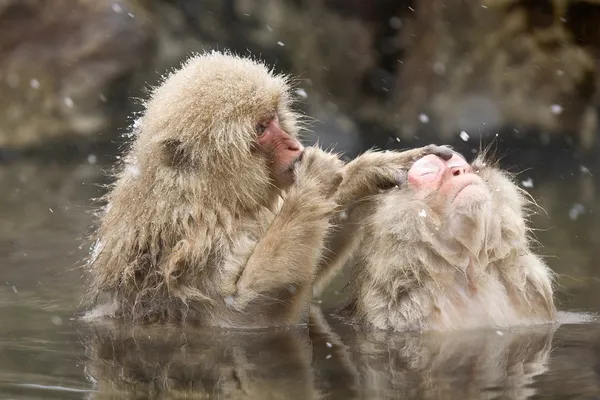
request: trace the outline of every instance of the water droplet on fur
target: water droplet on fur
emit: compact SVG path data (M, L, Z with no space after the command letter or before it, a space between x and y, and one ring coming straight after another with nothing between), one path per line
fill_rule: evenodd
M424 124L427 124L430 120L427 114L421 113L419 116L419 121Z
M225 305L226 304L228 307L233 308L235 305L235 300L233 296L228 296L224 298Z
M425 210L423 209L419 212L419 216L422 217L426 217L427 214Z

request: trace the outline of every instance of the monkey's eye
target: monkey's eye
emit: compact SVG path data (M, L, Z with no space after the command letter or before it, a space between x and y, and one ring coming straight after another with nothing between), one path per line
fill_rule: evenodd
M438 172L439 170L439 166L435 164L430 163L426 163L428 164L423 165L419 168L419 172L421 176L424 176L433 174Z
M267 125L263 123L261 123L256 125L255 130L257 134L258 137L262 136L265 132L267 128Z

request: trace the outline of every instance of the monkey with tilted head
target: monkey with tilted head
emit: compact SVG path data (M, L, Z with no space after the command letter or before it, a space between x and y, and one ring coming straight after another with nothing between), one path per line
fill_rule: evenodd
M557 318L553 297L552 272L532 248L532 240L526 218L533 203L507 172L501 170L484 152L469 164L457 153L449 161L429 154L411 165L398 187L374 196L352 211L350 219L357 221L355 236L362 238L350 264L352 277L347 288L347 302L339 313L354 322L381 329L398 330L456 330L483 327L500 327L552 323Z

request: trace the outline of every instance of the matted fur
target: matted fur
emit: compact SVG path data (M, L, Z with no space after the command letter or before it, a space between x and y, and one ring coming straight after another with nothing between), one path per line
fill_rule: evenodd
M318 258L329 224L328 220L336 205L330 198L340 182L343 164L336 156L315 148L306 149L301 165L296 164L296 182L285 194L275 187L270 176L269 161L253 152L257 122L276 114L281 127L293 137L298 134L298 116L291 108L290 86L285 76L276 75L260 62L226 53L214 52L193 56L154 89L134 130L134 139L112 186L104 199L108 205L101 214L93 252L86 268L91 279L90 294L95 298L106 292L110 301L88 314L89 318L107 316L138 322L160 322L190 320L207 325L254 327L297 323L305 316L308 305L314 265Z
M530 232L525 218L531 203L509 174L499 169L481 155L472 164L473 169L484 180L492 200L482 204L472 204L461 209L449 209L447 204L437 204L431 199L421 199L410 185L405 185L376 196L358 212L363 213L361 233L362 241L351 263L352 277L347 289L349 301L341 313L353 321L367 324L382 329L405 330L449 330L488 326L505 327L513 325L552 322L555 318L551 272L539 256L532 253Z

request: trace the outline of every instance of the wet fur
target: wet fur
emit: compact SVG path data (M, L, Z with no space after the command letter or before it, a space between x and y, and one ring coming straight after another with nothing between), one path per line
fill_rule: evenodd
M397 188L375 196L355 212L354 218L360 220L360 245L351 263L352 277L346 291L349 299L341 314L352 321L382 329L403 330L454 330L489 326L504 327L516 325L554 322L556 312L553 300L552 273L540 257L532 252L532 240L526 218L533 204L514 182L512 176L498 168L482 154L471 164L489 188L492 201L483 206L479 205L463 209L444 210L432 206L431 200L420 200L408 185Z
M343 164L336 156L315 148L307 149L301 163L296 164L296 182L285 194L273 185L268 166L270 161L254 155L255 127L258 121L277 113L282 128L292 136L299 134L298 115L293 111L288 78L274 74L260 62L224 53L213 52L191 57L153 90L142 117L135 124L133 142L110 190L105 196L106 208L100 215L94 250L86 267L90 281L90 297L96 300L108 294L107 301L88 314L88 318L112 317L134 322L172 322L193 321L200 324L234 327L259 327L299 323L306 318L314 269L329 226L329 218L336 206L332 196L340 182Z

